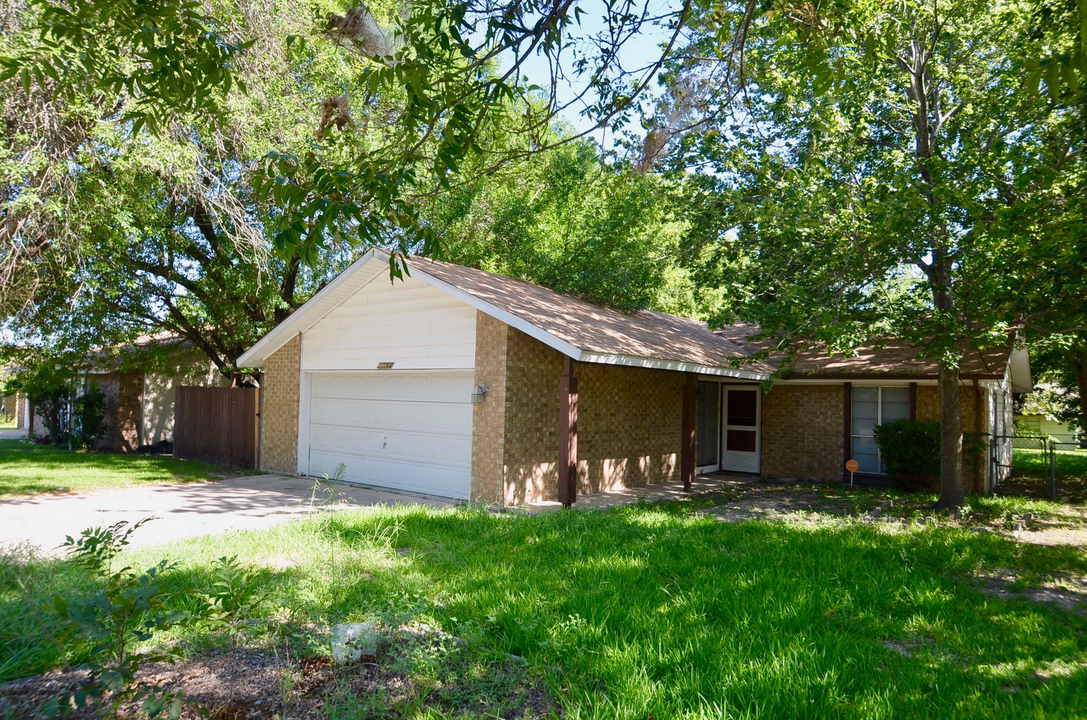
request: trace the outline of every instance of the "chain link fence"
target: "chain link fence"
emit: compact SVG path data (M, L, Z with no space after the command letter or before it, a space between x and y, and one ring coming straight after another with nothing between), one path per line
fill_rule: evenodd
M994 436L990 445L990 476L993 480L992 491L996 494L1081 502L1087 499L1087 451L1075 442L1061 441L1051 437L1020 435Z

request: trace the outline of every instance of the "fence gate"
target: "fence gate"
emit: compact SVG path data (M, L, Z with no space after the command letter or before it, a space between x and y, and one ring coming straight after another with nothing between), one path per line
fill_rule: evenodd
M255 388L188 387L180 385L176 392L174 432L174 457L210 463L252 468L256 467L258 436L257 414L259 403L259 390Z
M1015 436L994 436L990 448L990 462L993 494L1019 495L1052 499L1057 499L1056 441L1046 437L1013 435Z

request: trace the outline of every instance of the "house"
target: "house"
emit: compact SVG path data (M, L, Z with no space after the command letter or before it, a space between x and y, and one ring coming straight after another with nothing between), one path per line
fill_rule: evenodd
M1075 407L1079 402L1076 393L1054 383L1040 382L1035 386L1034 391L1017 399L1017 412L1014 417L1017 439L1017 446L1029 449L1037 449L1041 444L1032 438L1046 438L1068 449L1085 441L1075 423L1059 420L1061 406Z
M125 361L99 353L93 355L77 377L75 390L78 394L93 383L104 392L106 431L96 449L120 452L133 452L143 445L154 445L163 441L172 442L176 388L181 385L206 387L229 386L230 381L221 375L208 358L178 337L172 335L143 338L124 348ZM34 411L33 404L24 398L23 422L18 427L25 427L32 438L48 435L43 418ZM142 353L154 344L160 352L154 355Z
M410 259L410 277L390 283L388 254L372 249L238 359L241 367L263 368L260 440L261 466L266 470L310 475L335 474L351 482L505 505L569 498L571 479L578 494L691 478L696 472L729 471L797 478L842 479L847 458L856 458L867 475L878 482L882 468L872 435L875 424L897 417L938 418L937 367L903 346L867 351L849 359L803 355L787 376L764 388L781 359L752 361L744 327L715 332L696 321L651 311L626 314L520 281L474 269L417 258ZM1010 391L1029 388L1029 366L1024 353L1005 348L969 354L962 367L965 428L1003 435L1010 426ZM988 488L988 457L982 457L968 480L978 492Z

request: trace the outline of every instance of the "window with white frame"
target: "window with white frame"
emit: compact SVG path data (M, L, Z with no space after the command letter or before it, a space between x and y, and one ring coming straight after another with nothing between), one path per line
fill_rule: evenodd
M853 386L851 393L851 446L852 458L859 463L859 472L879 474L885 472L879 453L875 438L875 428L885 422L910 418L910 391L908 387L863 387Z

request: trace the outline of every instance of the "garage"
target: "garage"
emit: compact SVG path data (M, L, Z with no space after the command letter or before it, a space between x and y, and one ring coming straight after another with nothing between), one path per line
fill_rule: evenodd
M334 476L340 463L344 468L341 479L345 481L459 499L469 499L471 487L473 373L469 372L418 372L307 373L309 394L308 442L300 446L308 448L308 474Z

